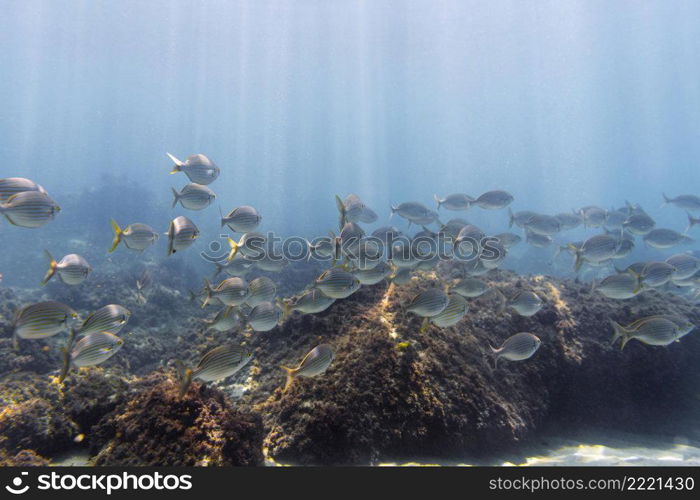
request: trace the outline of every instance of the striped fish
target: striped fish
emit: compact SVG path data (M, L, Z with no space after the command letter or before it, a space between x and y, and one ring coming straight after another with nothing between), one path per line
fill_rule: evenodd
M537 313L542 307L543 303L541 298L534 292L527 290L521 290L506 302L506 306L512 308L520 315L528 317Z
M287 373L287 380L283 392L287 391L294 381L296 377L314 377L323 374L329 367L335 356L333 348L327 344L320 344L307 353L299 365L295 368L291 368L284 365L280 367Z
M412 277L411 275L412 269L408 268L403 268L399 269L396 269L393 275L390 279L393 284L400 285L405 284L411 281Z
M176 365L180 382L180 386L179 397L182 398L189 388L193 379L197 378L205 382L210 382L224 379L236 373L248 363L252 358L252 352L242 346L233 344L227 344L214 348L206 353L194 369L186 368L180 360L176 361Z
M510 208L508 209L509 215L509 228L512 228L513 224L520 228L524 228L525 223L533 216L537 215L537 213L532 211L525 211L513 212Z
M606 234L600 234L591 237L584 241L582 245L578 248L573 245L569 245L569 248L575 256L575 270L579 271L584 261L591 263L599 263L610 259L614 257L620 245L620 240L612 235Z
M154 231L152 227L141 223L132 223L122 230L116 221L112 218L111 223L114 233L114 238L109 253L114 252L121 241L123 241L125 246L132 250L142 251L154 244L159 239L159 234Z
M589 206L581 208L580 212L583 218L584 226L592 228L602 227L605 223L607 216L606 210L596 206Z
M474 200L472 204L476 205L483 209L499 209L504 208L511 204L514 198L510 193L502 190L494 190L484 193Z
M322 273L315 281L315 287L321 290L327 296L336 299L341 299L346 298L359 289L361 285L360 280L350 273L338 268L331 268Z
M526 243L532 246L539 248L543 248L547 247L552 244L553 240L551 236L534 233L530 231L526 231Z
M583 223L583 219L581 215L576 213L560 213L555 216L559 222L561 230L569 230L574 229L578 227Z
M392 272L392 267L384 261L380 261L373 268L361 270L361 269L353 271L354 276L364 285L373 285L378 283L389 276Z
M686 244L693 243L694 239L684 234L682 234L674 230L662 228L658 228L652 230L643 237L644 242L649 246L659 249L671 248L680 244Z
M344 201L338 196L336 194L336 205L340 215L339 227L341 228L349 222L359 222L366 208L365 204L361 200L357 195L349 194Z
M334 298L329 297L324 294L317 287L307 291L300 296L292 299L278 302L281 306L283 311L283 321L287 318L291 312L298 311L307 314L319 313L326 310L335 302Z
M47 250L45 253L50 262L49 269L41 283L44 286L57 272L62 282L69 285L76 285L82 283L88 276L92 270L85 258L77 254L71 254L64 256L58 263Z
M246 316L245 319L246 323L255 331L260 332L265 332L271 330L277 326L280 321L282 312L274 303L268 302L262 302L254 307Z
M179 201L182 207L191 210L202 210L208 207L216 198L216 194L209 188L207 186L194 183L186 184L179 193L173 188L171 188L174 197L172 205L173 209Z
M171 174L179 172L184 172L191 182L203 185L208 185L218 178L220 174L220 170L218 166L203 154L197 154L189 156L183 163L170 153L166 153L174 164Z
M40 185L29 179L15 177L17 178L8 178L0 179L0 202L4 202L12 196L20 192L33 191L37 191L47 195L46 190Z
M123 306L115 304L110 304L99 309L87 317L77 332L79 335L87 335L98 332L108 332L116 334L124 327L130 318L131 312Z
M561 231L561 226L558 219L552 216L541 214L535 214L524 223L525 230L543 236L552 236Z
M506 233L501 233L494 236L498 241L504 248L509 249L521 242L522 238L518 235L508 232L504 232Z
M378 216L376 212L370 208L365 206L361 213L359 218L359 222L370 224L374 223L378 220Z
M66 378L72 366L80 367L89 366L94 366L102 363L111 357L119 351L123 344L123 340L112 333L106 332L94 332L82 337L77 342L73 343L75 331L72 334L67 347L62 349L64 353L63 365L58 377L58 381L61 382Z
M672 204L679 208L692 211L696 211L700 210L700 197L690 194L684 195L680 195L675 198L670 198L664 194L663 195L664 202L662 205Z
M643 286L655 288L663 286L670 281L672 276L676 269L674 266L665 262L649 262L644 267L638 277Z
M655 226L655 221L647 214L643 212L638 212L630 215L622 224L623 228L633 234L644 236L653 230Z
M22 227L29 228L39 228L54 219L61 209L47 194L39 191L23 191L9 197L5 203L0 203L0 214L4 215L11 224Z
M452 291L466 298L475 298L480 296L487 292L491 287L480 279L468 277L463 279L462 279L451 288Z
M503 358L512 361L519 361L528 359L538 350L541 344L541 340L532 333L525 332L521 332L512 336L505 340L501 347L497 348L490 345L492 353L495 357L495 366L497 369L498 359Z
M428 217L431 212L426 206L418 202L405 202L395 206L391 205L391 215L395 213L404 218L410 221L420 220Z
M627 328L633 330L635 329L644 322L651 319L657 319L659 318L666 319L672 322L678 327L680 336L683 336L695 329L695 325L686 318L678 315L670 314L663 314L661 315L654 315L639 319L630 324Z
M638 276L630 272L624 272L609 276L602 280L599 284L593 283L593 290L597 290L606 297L614 299L628 299L637 295L641 290L641 285L639 281Z
M436 288L431 288L420 293L414 297L406 307L405 310L422 317L432 317L437 315L445 309L449 301L447 294L441 290Z
M168 250L167 255L171 255L177 252L185 249L192 245L199 236L199 231L195 224L189 219L183 216L180 216L171 221L169 229L167 233L168 239Z
M208 280L205 280L205 286L204 288L206 296L202 304L202 308L206 307L211 299L216 298L223 304L227 306L237 306L243 304L249 296L249 288L247 282L241 278L237 277L230 277L220 282L216 287L212 288Z
M235 329L240 326L241 323L240 318L233 306L227 306L216 314L215 318L211 321L205 320L205 324L210 328L214 329L221 332L229 331Z
M262 276L252 280L248 285L248 295L245 302L251 307L254 307L263 302L272 302L276 295L277 290L274 282L270 278Z
M254 207L250 206L242 206L235 208L226 216L221 215L221 227L228 226L233 232L248 233L253 231L258 227L262 220L262 217Z
M611 343L615 343L618 338L621 338L621 351L630 339L635 339L650 345L665 346L682 337L681 329L676 323L665 317L661 316L654 316L641 319L626 327L624 327L612 320L611 322L614 331Z
M470 208L474 198L466 194L460 193L453 193L441 199L437 194L434 195L434 199L437 203L437 207L438 211L442 207L448 210L455 211L465 211Z
M66 305L55 301L47 301L30 305L20 310L16 315L14 323L14 332L15 342L17 338L30 339L40 339L50 337L68 329L68 322L72 319L78 318L78 315L73 309Z
M448 294L449 302L443 311L436 315L430 318L430 322L437 326L442 328L456 325L464 317L468 311L468 305L465 299L461 296L457 294Z
M667 258L665 262L671 265L675 268L672 277L673 281L686 279L696 274L700 269L700 259L692 255L685 253L680 253Z

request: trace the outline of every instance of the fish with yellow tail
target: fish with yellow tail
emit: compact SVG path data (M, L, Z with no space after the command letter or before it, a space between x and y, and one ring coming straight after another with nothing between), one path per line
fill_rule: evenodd
M64 357L63 365L57 381L62 382L69 372L72 366L78 367L95 366L104 362L110 358L120 350L124 342L121 338L109 332L94 332L84 336L74 343L75 335L75 330L72 330L67 346L63 349Z
M497 368L498 360L502 358L512 361L520 361L528 359L538 350L541 344L541 340L534 334L526 332L520 332L506 339L501 346L497 348L489 345L491 352L495 358L494 368Z
M208 185L218 178L220 174L220 170L218 166L206 156L202 154L197 154L191 155L183 162L170 153L166 153L174 164L170 174L175 174L179 172L184 172L191 182L202 185Z
M77 254L70 254L63 257L60 261L56 261L49 252L45 250L45 254L49 261L49 269L46 274L41 283L42 286L47 284L52 277L57 274L63 283L70 285L76 285L82 283L88 276L92 270L92 268L85 258Z
M283 392L287 392L297 377L314 377L323 374L329 367L335 356L333 348L327 344L320 344L307 353L301 362L296 368L292 368L282 365L281 368L287 373L287 380Z
M114 252L120 243L123 241L125 246L129 249L139 251L144 251L158 240L159 234L153 230L153 228L145 224L139 223L134 223L129 225L122 229L114 219L111 219L111 223L114 234L112 245L108 251L110 253Z
M182 361L176 359L175 364L179 381L179 398L182 398L187 392L191 384L194 379L199 379L205 382L211 382L221 380L232 376L245 366L252 358L253 354L247 349L239 345L233 344L226 344L215 348L207 352L202 358L194 369L186 367Z

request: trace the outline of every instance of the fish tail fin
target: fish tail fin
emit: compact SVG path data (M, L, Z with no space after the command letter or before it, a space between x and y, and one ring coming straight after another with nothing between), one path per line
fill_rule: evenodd
M186 368L181 361L177 360L176 363L176 367L178 372L179 386L178 395L178 399L182 399L187 392L191 385L193 372L190 368Z
M206 295L201 307L204 308L208 305L212 297L212 290L211 285L208 279L204 279L204 290L206 294Z
M173 168L170 173L170 174L174 174L181 171L181 168L184 164L173 155L169 153L166 153L166 154L174 164Z
M283 393L286 393L293 383L294 381L296 369L290 368L284 365L280 365L280 368L284 370L287 376L285 384L283 391Z
M507 306L508 300L506 296L501 290L497 288L493 288L493 289L497 295L500 300L499 304L497 307L497 313L502 313L506 310Z
M494 347L490 342L488 343L490 350L490 355L493 357L494 361L494 368L492 369L496 370L498 366L498 361L500 357L501 348L498 348Z
M226 259L228 261L226 262L231 262L235 257L238 252L238 251L240 244L236 242L231 238L229 236L228 241L228 243L231 249Z
M439 210L442 204L442 202L436 193L435 195L434 193L434 199L437 203L437 209Z
M287 301L284 300L280 298L277 298L276 301L278 306L282 311L281 322L284 323L287 319L291 313L291 304Z
M423 319L423 320L419 333L424 333L428 330L430 323L428 318L427 317Z
M671 202L671 199L664 193L662 193L662 194L664 201L661 205L661 207L665 207L667 205Z
M509 228L512 228L513 225L515 220L514 214L511 208L509 207L508 206L509 224Z
M172 208L175 208L179 200L180 195L179 194L176 189L171 187L171 189L173 196Z
M391 219L398 209L397 207L392 204L390 204L390 215L389 219L391 220Z
M57 263L48 250L45 250L44 252L49 261L49 268L42 281L41 282L42 286L46 285L56 272L57 267Z
M70 367L70 350L64 347L61 349L63 356L62 366L58 376L58 382L61 383L63 382L68 374Z
M609 320L613 328L613 336L610 342L613 345L618 339L622 338L622 348L624 348L624 344L626 344L627 340L625 340L628 336L628 332L623 326L613 320Z
M117 222L113 219L111 219L111 223L114 234L114 237L111 248L109 249L108 253L113 253L121 241L122 235L122 231Z
M218 207L219 210L221 222L221 226L222 228L226 225L226 221L223 213L221 209L221 206Z
M688 225L685 231L684 230L684 234L688 233L690 229L691 229L700 222L700 218L694 218L689 212L685 212L687 213L688 223Z
M583 264L583 259L581 253L581 251L573 245L569 243L568 248L573 251L575 256L574 269L577 273L580 270Z

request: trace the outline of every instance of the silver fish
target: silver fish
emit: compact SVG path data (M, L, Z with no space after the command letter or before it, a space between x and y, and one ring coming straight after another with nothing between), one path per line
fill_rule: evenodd
M99 309L88 316L77 331L78 335L86 335L97 332L109 332L115 334L119 333L126 324L131 316L131 312L123 306L115 304L110 304Z
M599 234L591 237L584 241L580 248L576 248L571 245L569 247L576 257L575 264L575 270L578 271L581 267L584 261L591 263L598 263L606 261L614 257L620 245L620 240L612 235L606 234Z
M365 204L361 200L358 195L349 194L344 201L338 196L336 194L336 205L340 215L340 222L339 224L341 228L349 222L359 222L366 208Z
M474 200L473 204L478 206L483 209L499 209L507 207L514 199L510 193L500 190L495 190L484 193Z
M55 301L47 301L30 305L20 310L16 315L14 322L14 337L26 339L40 339L50 337L68 329L69 327L69 321L78 317L78 315L73 309L66 305Z
M116 221L112 218L111 222L114 233L114 239L111 247L109 253L114 252L121 241L123 241L125 246L132 250L143 251L155 243L159 239L159 234L153 230L153 228L145 224L139 223L132 223L122 230Z
M184 163L170 153L166 153L174 164L171 174L179 172L184 172L191 182L203 185L208 185L218 178L220 174L220 170L218 166L203 154L197 154L189 156Z
M359 279L350 273L338 268L331 268L322 273L315 281L315 287L319 289L327 296L336 299L341 299L346 298L359 289L361 284Z
M512 308L520 315L528 317L537 313L542 307L543 303L541 298L536 293L526 290L516 292L516 295L506 301L506 306Z
M672 280L683 280L689 278L697 273L700 269L700 259L690 254L684 253L675 254L664 261L674 267L675 269L672 275Z
M641 285L638 278L634 273L628 272L624 272L609 276L604 279L598 284L593 284L593 289L598 291L608 298L617 299L628 299L637 295L641 290Z
M648 246L660 249L670 248L682 244L688 244L694 242L693 238L670 229L657 228L652 230L643 237L643 239Z
M306 354L299 365L295 368L291 368L286 366L281 366L287 374L287 380L284 389L284 393L288 390L294 381L296 377L314 377L323 374L329 367L335 356L333 348L327 344L320 344Z
M668 204L672 204L677 207L686 210L692 211L696 211L700 210L700 197L693 195L689 194L685 195L681 195L674 198L670 198L664 194L663 195L664 202L662 206L664 206Z
M400 216L410 221L422 220L428 217L432 212L424 205L418 202L405 202L395 206L391 206L391 214L397 213Z
M471 207L471 203L475 201L474 197L461 193L454 193L456 194L451 194L441 199L438 195L434 195L434 198L437 203L438 210L442 207L448 210L457 211L466 211Z
M205 382L209 382L221 380L232 376L245 366L252 358L252 352L241 346L232 344L228 344L214 348L206 353L194 369L185 368L184 364L180 361L176 361L176 365L180 382L180 389L179 394L180 398L186 393L190 386L193 379L199 379Z
M184 186L180 192L171 187L174 199L172 205L173 209L177 204L178 202L185 208L191 210L202 210L208 207L216 198L216 194L209 188L207 186L194 183L191 183Z
M605 221L604 226L608 229L618 230L622 228L624 223L628 218L627 214L618 210L612 210L607 212Z
M637 212L630 215L623 223L623 228L633 234L642 236L647 234L655 228L655 221L650 216L643 212Z
M497 368L498 359L503 358L512 361L519 361L528 359L538 350L541 344L541 340L532 333L525 332L521 332L509 337L498 349L490 345L491 350L496 359L495 364Z
M451 288L452 291L464 297L471 298L479 297L487 292L490 288L488 284L479 279L468 277L462 279Z
M246 304L251 307L254 307L263 302L272 302L276 295L277 289L275 283L268 277L263 276L254 279L248 283L248 295L246 299Z
M509 215L509 228L515 225L520 228L524 228L525 223L533 216L538 215L534 212L530 211L522 211L514 213L510 208L508 209Z
M649 262L644 267L638 277L641 283L646 287L652 287L654 288L663 286L671 280L672 276L676 269L675 267L665 262Z
M588 206L582 208L580 212L583 218L584 226L593 228L600 227L604 225L607 218L607 214L606 210L596 206Z
M305 292L300 296L290 300L280 301L280 304L283 310L283 320L292 312L297 311L307 314L319 313L324 311L334 303L335 299L327 296L318 289L314 288Z
M213 298L217 299L223 304L227 306L238 306L246 302L249 294L248 284L242 278L236 277L231 277L222 281L213 288L207 279L205 282L204 290L206 295L202 305L203 309Z
M71 364L78 367L99 365L117 353L124 343L122 339L109 332L93 332L83 337L76 342L71 351Z
M574 213L567 213L566 212L555 215L555 219L559 220L561 231L574 229L580 226L583 222L583 218L580 214Z
M412 278L411 274L412 270L411 268L402 268L400 269L396 269L394 273L391 277L391 282L397 285L401 285L410 282Z
M524 223L524 228L529 232L546 236L551 236L557 233L561 230L561 227L558 219L552 216L539 214L535 214Z
M205 321L209 328L222 332L229 331L237 328L241 325L241 321L236 309L232 306L226 306L216 314L213 320Z
M539 234L528 231L526 233L526 243L530 245L535 247L542 248L546 247L552 244L553 240L551 236Z
M168 250L167 255L171 255L177 252L185 249L192 245L199 236L199 231L195 224L189 219L183 216L179 216L171 222L168 232L166 233L168 237Z
M77 254L69 254L65 256L58 262L54 259L48 251L44 251L50 263L48 270L41 284L44 285L57 273L63 283L70 285L76 285L82 283L88 276L92 270L85 258Z
M262 302L255 306L245 317L246 322L255 332L265 332L271 330L280 323L282 311L277 306L277 305L271 302Z
M643 319L634 323L630 326L624 327L614 321L611 321L614 331L612 343L621 337L621 351L630 339L636 339L647 344L664 346L669 344L676 340L681 336L680 329L674 322L662 317L652 317Z
M411 312L422 317L432 317L437 315L445 309L449 301L448 295L440 289L432 288L422 292L415 296L405 308L406 312Z
M353 272L354 276L364 285L373 285L380 282L389 276L392 272L392 267L385 262L381 261L377 265L370 269L363 270L359 269Z
M448 297L449 300L447 306L438 314L430 318L430 322L437 326L442 328L456 325L468 312L468 305L465 299L461 295L455 294L449 294Z
M514 246L518 244L523 239L519 235L508 232L504 232L506 233L501 233L494 236L507 250Z
M228 226L233 232L249 233L255 230L260 224L262 220L262 217L254 207L245 205L233 209L227 216L221 216L221 226Z
M39 228L54 219L61 209L49 196L39 191L24 191L10 196L4 203L0 203L0 214L4 215L11 224L22 227L29 228Z

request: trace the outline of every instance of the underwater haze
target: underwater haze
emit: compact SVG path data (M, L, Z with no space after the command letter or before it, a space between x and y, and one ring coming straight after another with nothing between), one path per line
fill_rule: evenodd
M130 0L0 1L0 398L0 465L63 463L75 454L96 465L227 465L437 462L567 464L585 461L618 464L697 464L700 456L698 381L700 269L700 3L696 1L259 0L241 1ZM448 245L498 234L498 258L413 260L395 255L369 265L344 248L333 259L305 258L279 265L255 263L246 252L245 236L257 232L310 239L331 234L330 246L389 225L411 238L448 239ZM197 424L242 445L235 452L213 439L154 448L161 417L180 422L183 437ZM21 428L12 418L33 421L46 411L55 416L51 429ZM581 459L576 450L602 444L612 456ZM142 422L138 440L119 441ZM14 197L12 178L28 179ZM187 413L200 415L199 424L178 420ZM445 198L459 193L461 209ZM307 436L323 441L323 446L309 446Z

